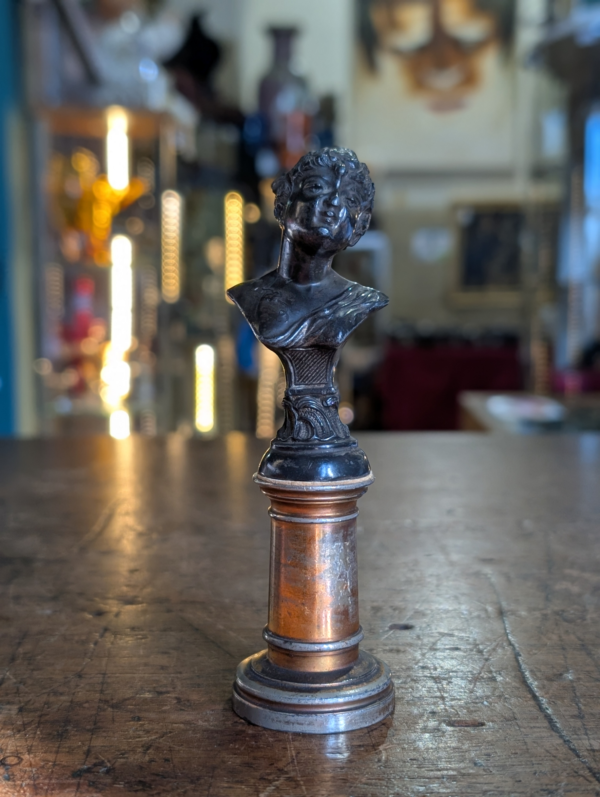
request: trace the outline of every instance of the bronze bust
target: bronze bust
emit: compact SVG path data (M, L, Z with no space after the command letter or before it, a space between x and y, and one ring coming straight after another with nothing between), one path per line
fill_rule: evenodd
M262 633L268 647L239 664L233 691L233 708L241 717L264 727L288 732L337 733L370 726L388 717L394 710L394 687L388 666L358 646L363 636L359 621L356 546L357 501L374 480L367 457L339 418L334 372L340 350L351 333L370 313L386 305L389 299L378 291L347 280L331 269L334 254L358 241L369 225L375 191L368 170L349 149L328 148L305 155L288 173L273 182L276 199L275 214L283 229L279 266L274 271L230 289L229 295L246 317L258 339L278 355L284 366L287 384L284 400L285 421L262 459L254 480L270 500L271 546L268 624Z
M383 293L347 280L332 270L333 257L340 251L355 244L369 228L375 190L368 169L350 149L326 148L306 155L288 172L275 180L272 187L276 195L275 215L283 230L278 268L259 278L234 286L227 293L248 321L259 341L277 353L284 366L287 384L284 400L285 421L259 467L259 474L268 478L302 481L334 480L360 478L370 472L368 461L338 416L339 395L334 382L334 372L341 349L348 337L369 314L385 306L389 300Z

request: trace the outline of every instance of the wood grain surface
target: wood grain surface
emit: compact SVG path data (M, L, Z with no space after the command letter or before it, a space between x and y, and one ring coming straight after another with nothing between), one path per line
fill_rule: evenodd
M0 443L0 795L147 795L330 797L371 797L375 795L600 795L600 436L516 438L461 434L365 435L359 440L371 458L377 481L359 504L359 577L364 646L390 663L398 692L394 718L379 727L342 735L316 737L278 733L251 726L232 714L230 692L237 662L262 647L261 630L266 621L269 535L266 500L250 479L265 444L239 434L215 441L91 439Z

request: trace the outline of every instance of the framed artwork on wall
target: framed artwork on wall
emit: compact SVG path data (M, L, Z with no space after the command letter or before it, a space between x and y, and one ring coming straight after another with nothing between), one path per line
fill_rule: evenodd
M389 171L420 172L469 170L499 173L508 171L513 165L514 90L515 66L511 53L516 0L356 0L359 22L352 126L354 146L371 168Z
M521 205L514 203L501 204L476 203L454 206L457 234L457 255L451 303L458 306L483 306L514 307L522 302L522 239L525 228L525 212Z
M524 302L527 282L528 301L550 301L555 284L559 239L560 209L556 200L541 198L525 205L515 202L496 203L488 202L461 203L454 206L453 213L455 224L456 255L450 301L455 307L518 307Z

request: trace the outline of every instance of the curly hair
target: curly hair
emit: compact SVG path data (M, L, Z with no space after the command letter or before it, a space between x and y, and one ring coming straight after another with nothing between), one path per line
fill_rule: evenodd
M281 175L271 184L275 195L274 215L279 223L283 223L288 203L297 186L298 181L302 174L314 168L326 166L335 170L342 169L348 177L356 182L360 199L362 210L372 211L375 191L375 187L371 179L369 170L366 164L360 162L354 152L348 148L326 147L316 151L312 151L303 156L288 172Z

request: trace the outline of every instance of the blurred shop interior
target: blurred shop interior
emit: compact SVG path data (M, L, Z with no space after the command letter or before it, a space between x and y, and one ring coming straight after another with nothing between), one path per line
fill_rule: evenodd
M390 306L362 325L344 349L338 369L341 418L355 430L475 430L514 433L600 429L600 2L581 0L79 0L21 0L0 6L0 436L111 434L211 436L239 430L270 439L280 424L284 380L277 356L256 342L247 324L224 294L228 287L277 267L281 231L273 218L272 180L308 150L335 145L350 147L368 164L377 188L373 223L358 245L336 257L335 268L346 277L382 290L390 296Z

